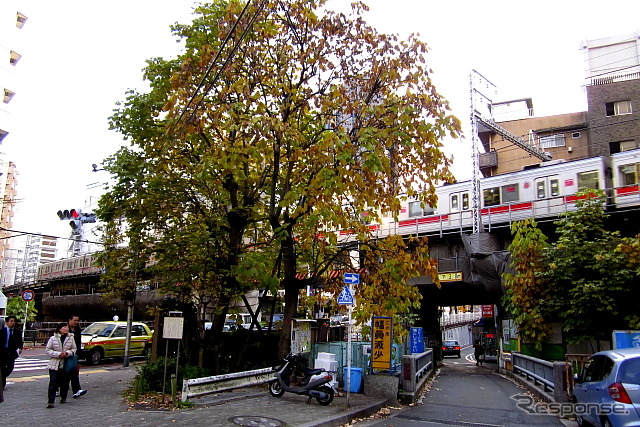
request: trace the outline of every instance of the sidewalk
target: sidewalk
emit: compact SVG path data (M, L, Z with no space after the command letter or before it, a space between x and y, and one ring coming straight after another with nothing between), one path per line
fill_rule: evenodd
M0 405L0 418L13 427L30 426L42 427L56 425L142 426L146 425L161 426L192 425L225 426L267 426L271 427L288 426L337 426L358 418L366 417L383 407L384 401L354 393L350 393L350 407L347 408L346 395L336 396L332 404L328 406L321 406L313 399L309 405L306 397L286 393L282 398L272 397L265 386L242 389L192 400L193 408L170 411L128 410L128 405L121 396L137 372L134 365L127 368L117 367L92 368L81 367L81 384L89 393L78 399L69 398L66 404L57 403L54 409L46 409L46 391L48 383L48 371L39 371L28 377L9 377L11 383L4 392L5 402Z

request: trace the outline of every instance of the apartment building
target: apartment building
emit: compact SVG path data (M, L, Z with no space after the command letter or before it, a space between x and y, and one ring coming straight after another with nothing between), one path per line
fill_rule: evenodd
M532 98L493 103L491 107L492 116L495 121L493 127L479 125L478 134L485 152L480 154L479 167L483 176L494 176L522 170L539 164L544 161L563 161L576 160L588 157L589 140L587 112L570 113L551 116L535 117ZM543 159L534 152L544 153L549 159ZM530 150L524 150L522 146L529 146Z
M585 61L586 75L585 84L587 93L589 130L591 142L589 156L603 156L640 148L640 30L633 33L594 40L584 41L582 45Z

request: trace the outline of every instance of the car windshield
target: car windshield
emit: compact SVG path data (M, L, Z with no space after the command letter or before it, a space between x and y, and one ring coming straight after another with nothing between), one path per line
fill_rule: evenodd
M82 331L82 335L95 335L103 337L108 337L111 333L115 326L114 324L100 323L93 323Z
M457 341L445 341L444 344L446 346L456 346L458 345Z

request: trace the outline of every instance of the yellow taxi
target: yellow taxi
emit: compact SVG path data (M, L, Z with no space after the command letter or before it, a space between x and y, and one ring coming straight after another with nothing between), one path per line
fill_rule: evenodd
M123 357L125 348L127 322L121 321L102 321L100 322L95 322L90 325L81 332L81 339L82 343L79 353L79 359L85 359L88 364L93 365L97 365L105 358ZM153 332L146 324L139 322L132 322L130 350L130 356L147 356L151 351L152 338Z

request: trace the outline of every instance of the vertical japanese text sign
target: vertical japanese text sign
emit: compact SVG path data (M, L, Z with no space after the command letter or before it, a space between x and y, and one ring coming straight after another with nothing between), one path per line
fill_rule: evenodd
M392 319L389 317L372 317L372 345L371 360L373 369L391 370L392 338Z
M423 328L419 327L411 327L410 330L410 346L412 354L423 353L424 351Z

